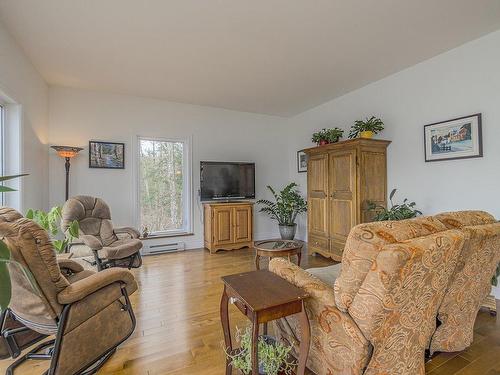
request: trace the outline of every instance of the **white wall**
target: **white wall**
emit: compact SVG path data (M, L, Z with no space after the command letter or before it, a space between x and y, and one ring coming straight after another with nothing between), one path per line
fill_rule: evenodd
M50 127L49 138L51 144L73 145L86 148L72 161L70 195L84 194L99 196L110 204L115 225L132 225L136 223L135 198L137 182L134 160L137 136L176 138L192 137L193 173L193 189L196 193L199 188L199 160L250 161L256 162L256 189L258 198L264 196L266 185L281 186L288 179L286 138L284 132L286 121L281 118L135 97L56 87L50 89ZM88 140L106 140L126 143L126 170L88 169ZM61 205L64 200L64 162L54 152L50 152L50 205ZM277 236L277 225L255 210L255 235L257 239ZM189 248L202 246L203 233L199 207L195 193L194 210L194 237L182 237Z
M373 115L379 116L384 120L386 128L379 137L393 141L388 150L388 189L398 188L397 199L408 198L417 202L419 208L427 215L449 210L478 209L485 210L500 218L500 202L497 198L500 188L500 30L360 89L297 116L291 120L294 136L290 139L289 158L290 179L299 181L302 185L306 185L305 174L296 173L295 151L312 145L310 138L312 132L321 128L338 126L347 130L355 120ZM423 125L471 114L482 112L483 128L483 158L424 163ZM500 297L499 289L496 297Z
M20 156L21 171L18 166L8 169L5 173L16 173L23 172L31 174L22 180L22 195L20 201L20 207L15 207L23 211L27 208L46 208L48 203L48 157L47 150L48 128L48 88L44 81L2 25L0 23L0 96L4 102L11 104L10 108L20 109L20 116L12 116L20 119L20 131L21 154L19 150L19 144L9 145L12 151L16 151ZM12 160L6 160L8 167ZM13 125L10 121L6 126ZM9 152L9 155L17 153Z

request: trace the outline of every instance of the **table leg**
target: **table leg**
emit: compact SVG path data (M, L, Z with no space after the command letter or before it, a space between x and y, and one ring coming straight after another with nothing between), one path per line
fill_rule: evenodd
M268 333L268 323L266 322L267 323L263 323L263 335L267 335Z
M302 310L299 314L299 322L301 330L301 338L299 352L299 361L297 369L296 375L304 375L305 373L307 359L310 347L310 326L309 321L305 307L304 301L302 301Z
M260 257L257 253L255 257L255 261L256 269L259 270L260 268Z
M302 253L300 250L297 254L297 259L298 257L297 262L298 260L298 266L302 265L301 264Z
M231 335L230 331L228 309L229 299L227 293L226 286L224 286L224 290L221 298L220 307L220 317L222 325L224 335L225 349L229 352L231 352L233 348L232 349ZM231 375L232 371L232 367L231 362L228 357L226 360L226 370L225 375Z
M254 315L252 323L252 342L251 346L252 364L252 375L259 375L258 354L258 347L259 327L257 315Z

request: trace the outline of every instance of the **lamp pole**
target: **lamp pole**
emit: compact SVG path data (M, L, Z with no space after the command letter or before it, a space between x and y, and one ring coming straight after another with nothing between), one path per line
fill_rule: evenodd
M65 157L65 169L66 173L65 188L65 201L67 201L69 197L69 179L70 163L70 159L69 157Z
M65 201L67 201L69 197L69 179L70 163L70 159L77 155L77 153L83 149L79 147L67 146L50 146L56 151L59 156L65 158Z

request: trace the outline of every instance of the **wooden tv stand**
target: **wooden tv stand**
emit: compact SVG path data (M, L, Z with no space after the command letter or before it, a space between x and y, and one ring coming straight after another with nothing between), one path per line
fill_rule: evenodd
M204 245L212 254L219 250L233 250L246 247L253 248L253 202L230 202L224 203L213 202L204 204Z

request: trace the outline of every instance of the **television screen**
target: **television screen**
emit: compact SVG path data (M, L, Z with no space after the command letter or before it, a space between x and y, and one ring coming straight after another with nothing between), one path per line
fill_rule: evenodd
M208 200L245 199L251 199L255 198L255 163L225 162L214 162L202 161L200 164L200 178L201 200L205 201Z

